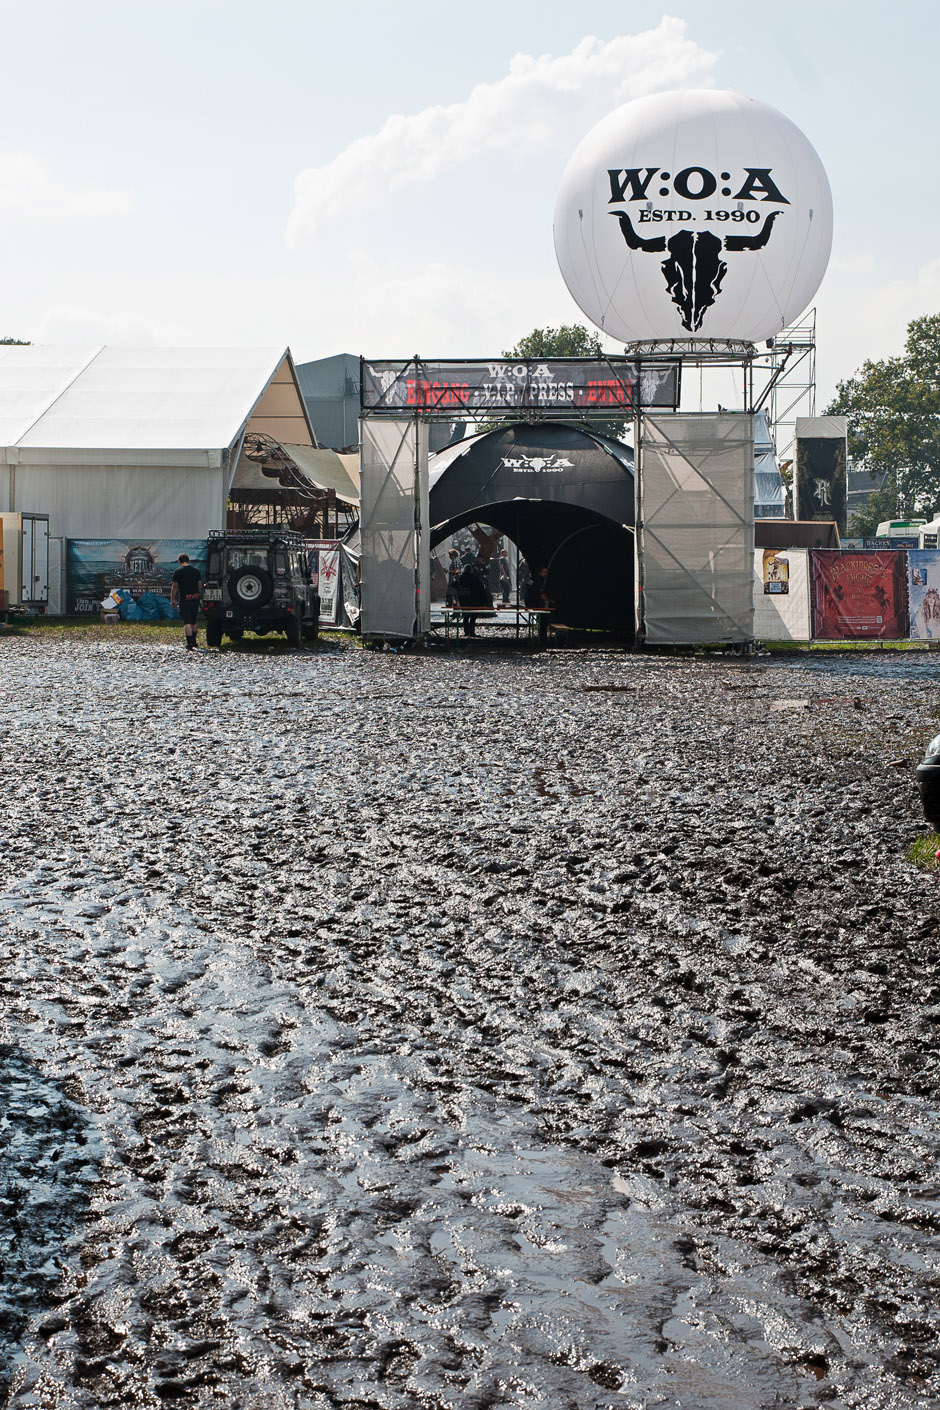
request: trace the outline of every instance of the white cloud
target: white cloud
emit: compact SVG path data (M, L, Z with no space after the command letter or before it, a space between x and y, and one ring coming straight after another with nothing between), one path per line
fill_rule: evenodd
M466 99L448 106L432 106L410 116L392 115L378 133L352 141L330 164L301 171L295 179L295 203L287 225L288 244L297 247L322 226L360 208L374 209L383 198L412 183L424 183L477 159L483 153L505 150L531 155L556 145L571 146L572 134L584 134L608 109L633 97L668 88L707 84L716 58L686 37L685 21L665 17L654 30L604 41L588 36L569 54L560 57L516 55L503 79L474 87Z
M34 157L22 154L0 154L0 222L7 224L22 221L41 221L79 217L93 218L126 214L133 208L133 193L127 190L98 188L71 190L55 179L43 163Z

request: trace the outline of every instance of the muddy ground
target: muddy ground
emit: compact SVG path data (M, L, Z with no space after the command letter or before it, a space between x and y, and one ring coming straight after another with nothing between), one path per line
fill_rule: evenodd
M903 860L923 825L912 768L940 724L940 658L925 654L659 659L609 652L390 655L348 650L186 656L178 646L20 638L1 639L3 808L0 818L0 1160L1 1338L8 1407L223 1407L227 1410L476 1410L501 1405L527 1410L760 1410L774 1406L886 1410L940 1405L939 880Z

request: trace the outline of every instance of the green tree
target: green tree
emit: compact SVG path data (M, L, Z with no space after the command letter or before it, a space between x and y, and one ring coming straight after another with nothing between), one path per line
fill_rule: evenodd
M904 354L878 362L866 361L854 378L838 384L836 395L825 413L848 417L849 453L854 462L882 483L882 488L873 494L865 510L854 516L849 530L855 534L870 533L884 517L934 517L934 511L940 509L940 314L919 317L908 325Z
M606 356L598 333L590 330L585 325L576 324L534 329L511 348L503 351L502 356L506 358L566 358L581 357L602 358ZM584 423L602 435L617 439L622 438L627 418L622 417L592 418ZM477 430L491 430L519 417L509 416L478 423ZM569 419L577 419L576 412Z
M10 337L0 338L0 345L31 345L30 340L22 340Z
M849 533L854 537L874 537L880 522L898 517L897 504L897 491L895 483L886 481L884 485L870 494L863 507L853 514L848 525Z
M504 351L503 356L512 358L585 357L603 357L604 353L599 335L583 325L562 325L558 328L535 329L517 342L513 348Z

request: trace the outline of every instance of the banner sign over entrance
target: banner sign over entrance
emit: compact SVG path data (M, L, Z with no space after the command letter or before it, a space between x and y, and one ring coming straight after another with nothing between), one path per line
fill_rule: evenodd
M545 359L531 358L488 361L363 361L361 365L361 405L364 413L399 416L410 414L435 419L453 419L464 414L537 413L540 417L632 414L636 410L651 408L676 410L679 399L679 363L660 361L653 365L620 358L600 359Z

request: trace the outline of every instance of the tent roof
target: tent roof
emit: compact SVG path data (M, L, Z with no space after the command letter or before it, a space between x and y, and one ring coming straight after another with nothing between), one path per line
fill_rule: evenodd
M223 449L230 447L271 383L293 379L289 350L282 348L69 348L39 345L0 345L0 447L65 450L102 449L122 450ZM301 403L296 438L300 440L308 426Z
M352 456L342 457L332 450L284 443L283 448L315 486L323 490L334 490L338 497L349 503L359 504L360 495L359 484L353 466L358 457Z

